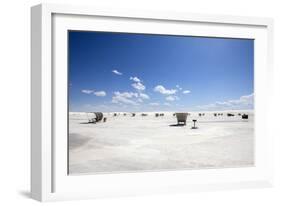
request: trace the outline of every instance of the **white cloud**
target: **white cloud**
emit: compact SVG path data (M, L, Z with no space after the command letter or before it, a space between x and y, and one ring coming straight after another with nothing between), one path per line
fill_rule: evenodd
M85 89L80 91L83 93L88 94L92 94L94 91L95 90L91 90Z
M133 87L138 90L141 91L145 90L146 87L140 82L136 82L132 84Z
M130 81L131 80L135 82L132 84L131 83L132 87L133 87L140 92L141 91L145 90L146 87L145 86L142 82L141 84L141 80L137 77L130 77Z
M174 101L180 99L176 96L167 96L166 99L168 101Z
M132 105L136 106L143 102L143 100L151 98L146 94L142 93L130 92L122 92L116 91L115 93L114 91L114 96L112 98L112 103L123 104Z
M135 82L141 82L141 80L137 77L130 77L130 80L133 80Z
M161 85L157 85L154 89L155 92L158 92L165 95L171 95L176 93L178 91L174 89L170 89L170 90L165 88L165 87Z
M180 90L182 90L182 88L178 85L175 86Z
M138 94L137 93L129 92L125 92L121 93L118 91L116 92L114 92L114 96L112 98L112 103L127 104L134 105L138 105L137 100L132 99L138 97Z
M129 98L138 97L138 93L130 92L125 92L121 93L118 91L113 93L116 95L121 96L127 98Z
M102 97L106 96L106 92L104 91L96 91L98 92L94 92L94 95L101 97Z
M171 104L167 102L166 102L162 105L167 106L171 106Z
M183 94L187 94L191 92L190 90L185 90L184 89Z
M166 100L172 102L176 100L176 98L172 96L168 96L167 98L166 96Z
M96 91L96 92L93 90L83 89L85 90L81 90L82 93L89 94L93 94L100 97L106 96L106 92L104 91Z
M109 107L109 106L103 104L99 105L96 105L86 104L82 106L86 108L97 109L103 109L101 108L106 109L110 108Z
M151 103L148 105L155 106L159 106L159 103L155 102Z
M117 75L122 75L122 73L116 70L113 70L111 71Z
M229 100L221 102L217 101L217 102L205 105L200 106L196 107L199 109L206 110L220 110L237 109L253 109L254 101L254 94L249 94L251 95L245 95L240 97L239 99Z
M253 104L254 100L254 94L252 93L253 94L242 96L240 98L240 103L247 104Z
M150 99L150 98L147 94L141 93L138 95L143 99Z

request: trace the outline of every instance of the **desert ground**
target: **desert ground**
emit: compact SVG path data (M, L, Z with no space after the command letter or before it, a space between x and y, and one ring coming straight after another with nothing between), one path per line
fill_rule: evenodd
M100 121L95 124L87 123L92 114L73 112L69 113L69 175L103 173L129 172L148 171L213 168L240 167L254 166L254 116L253 111L222 111L223 115L214 117L215 112L190 112L185 126L178 126L176 116L172 116L174 112L142 112L148 115L142 117L142 113L138 113L133 117L131 113L120 112L116 112L117 117L112 113L102 113L106 118L106 122ZM190 129L193 125L192 119L197 119L196 125L198 129ZM244 120L238 114L249 114L249 119ZM164 116L155 117L155 113L163 113ZM235 116L228 117L226 113L231 113ZM199 116L200 113L205 115Z

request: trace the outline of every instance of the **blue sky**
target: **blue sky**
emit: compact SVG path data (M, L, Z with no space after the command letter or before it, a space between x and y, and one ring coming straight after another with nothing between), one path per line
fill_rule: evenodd
M69 31L69 105L70 111L137 111L180 111L205 110L253 109L254 47L254 40L240 39L212 38L184 36L177 36L96 32Z

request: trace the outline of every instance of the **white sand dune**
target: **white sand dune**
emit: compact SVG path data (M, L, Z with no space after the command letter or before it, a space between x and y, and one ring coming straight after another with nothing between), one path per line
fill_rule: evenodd
M236 115L233 117L227 117L225 111L222 116L214 117L213 112L205 112L204 116L199 117L197 112L192 113L187 118L187 126L174 126L177 122L173 112L163 112L165 117L155 117L155 112L145 113L149 115L144 117L138 112L134 118L129 112L125 117L121 112L119 116L114 117L112 113L103 113L107 118L106 123L102 122L95 124L87 124L88 120L86 113L70 113L69 118L69 174L125 172L130 172L154 170L198 169L207 168L237 167L252 166L254 163L254 133L253 112L249 111L231 111ZM237 113L245 113L249 114L249 120L243 120ZM197 119L197 123L198 129L191 129L193 119Z

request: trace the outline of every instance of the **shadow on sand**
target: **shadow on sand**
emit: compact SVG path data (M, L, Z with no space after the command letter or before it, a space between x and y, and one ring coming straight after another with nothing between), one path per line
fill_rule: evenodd
M182 127L187 125L181 124L172 124L168 126L173 127Z
M22 190L17 192L22 196L27 198L31 198L31 193L30 192L25 190Z
M80 124L96 124L94 123L84 122L80 122Z

